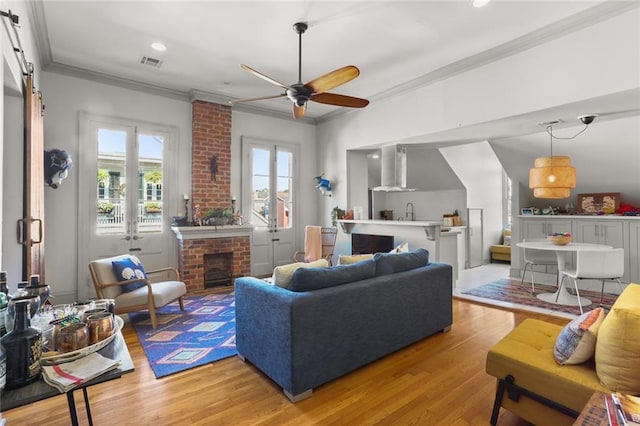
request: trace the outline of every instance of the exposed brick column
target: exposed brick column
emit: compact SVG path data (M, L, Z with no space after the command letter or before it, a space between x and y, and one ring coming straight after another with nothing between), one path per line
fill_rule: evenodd
M201 215L211 208L231 208L231 107L223 105L197 100L192 103L192 206L199 205ZM211 172L212 157L217 157L217 171L215 181Z

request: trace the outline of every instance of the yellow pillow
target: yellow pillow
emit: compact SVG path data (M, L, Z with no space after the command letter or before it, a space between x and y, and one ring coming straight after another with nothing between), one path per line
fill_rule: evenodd
M364 260L371 259L373 256L373 254L361 254L357 255L340 255L339 258L338 264L341 265L353 264Z
M325 267L329 266L327 259L320 259L313 262L306 263L302 262L299 262L275 267L273 273L272 280L275 285L285 288L288 288L289 283L295 271L299 268Z
M635 395L640 394L640 370L639 366L640 356L640 284L629 284L618 298L605 318L598 332L595 355L597 376L603 384L612 391L628 393Z

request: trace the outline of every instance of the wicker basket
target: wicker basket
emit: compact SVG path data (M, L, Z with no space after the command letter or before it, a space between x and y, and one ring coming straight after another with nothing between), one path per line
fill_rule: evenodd
M555 245L565 245L570 244L572 240L571 236L559 235L548 235L547 238L548 241Z

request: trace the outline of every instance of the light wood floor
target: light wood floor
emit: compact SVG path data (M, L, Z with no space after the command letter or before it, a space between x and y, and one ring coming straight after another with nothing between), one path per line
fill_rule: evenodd
M290 403L276 385L252 366L234 357L158 380L154 376L132 327L128 324L123 331L136 368L135 372L120 379L89 388L94 425L101 425L347 425L488 425L494 396L495 379L485 373L484 367L487 350L525 318L533 317L564 325L569 320L524 312L512 312L454 299L454 323L451 331L433 336L315 389L312 397L295 404ZM68 425L69 421L66 399L63 395L3 413L10 425ZM498 425L510 426L527 424L502 409ZM81 393L77 392L76 399L81 424L87 424Z

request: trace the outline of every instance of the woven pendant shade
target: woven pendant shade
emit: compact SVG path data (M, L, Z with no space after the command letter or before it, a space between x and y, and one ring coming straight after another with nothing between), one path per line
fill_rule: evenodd
M529 186L533 191L534 197L551 199L566 198L570 196L570 189L575 188L576 182L576 170L571 164L571 159L567 156L554 156L550 157L541 157L536 159L534 163L534 168L530 169L529 180Z

